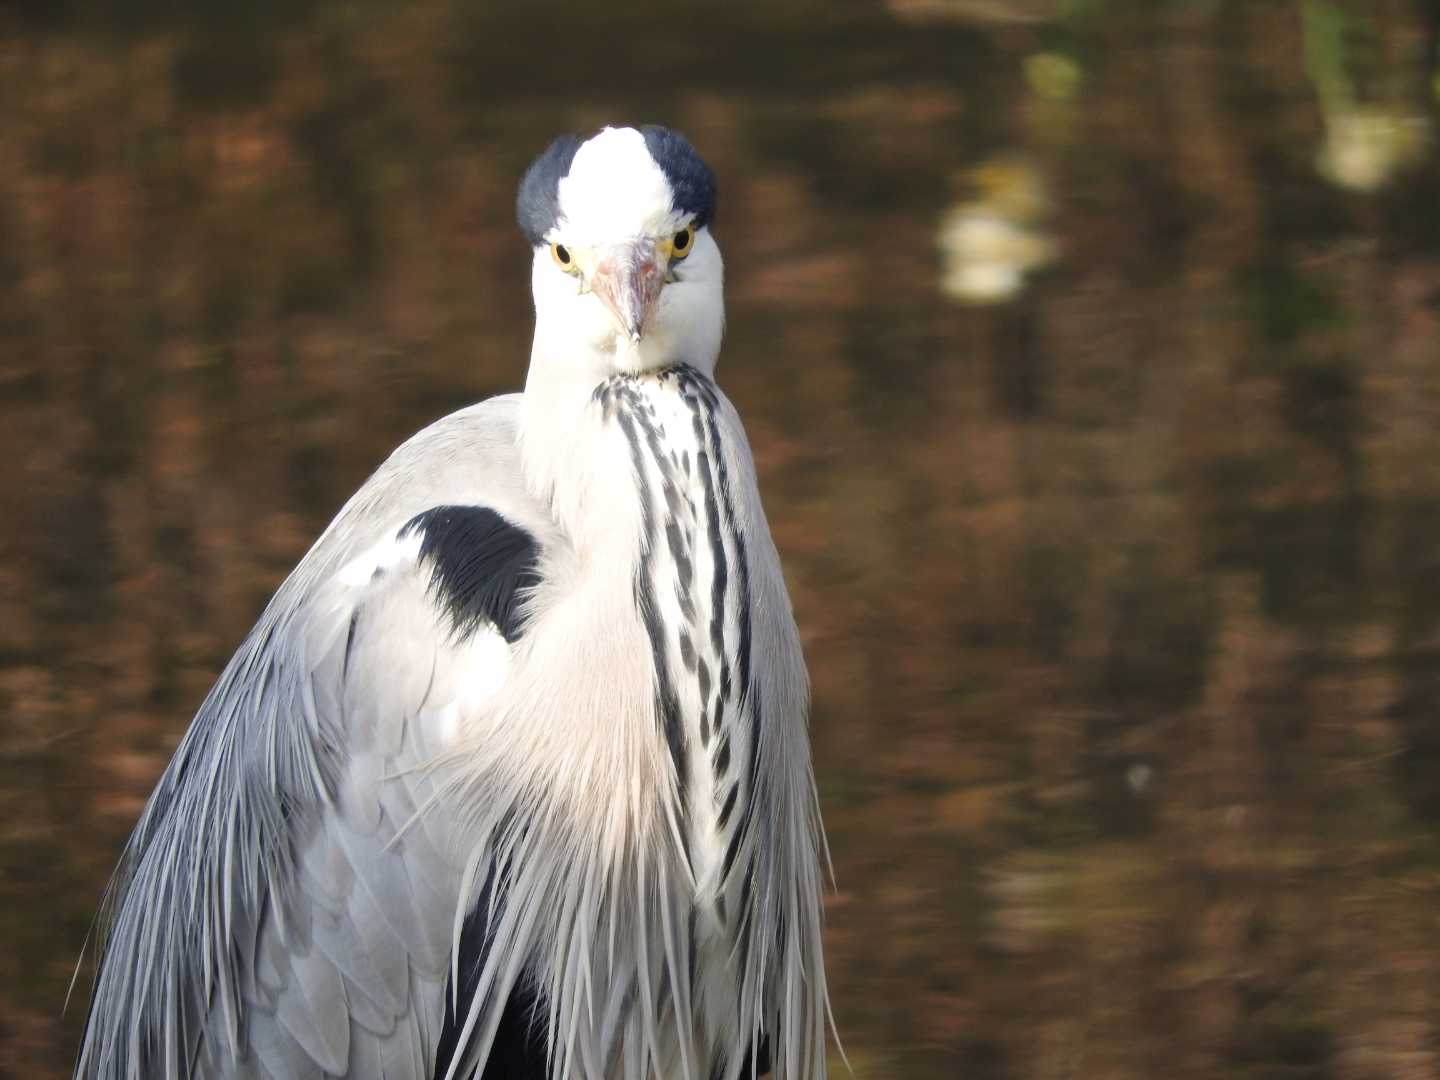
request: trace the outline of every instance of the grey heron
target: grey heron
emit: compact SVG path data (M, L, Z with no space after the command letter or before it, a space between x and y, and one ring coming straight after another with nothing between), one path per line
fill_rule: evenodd
M808 684L798 635L739 416L712 379L724 327L721 253L710 230L716 193L712 173L681 134L654 125L557 138L523 174L516 207L529 246L536 329L524 391L459 410L405 441L350 499L282 585L204 701L138 821L108 895L109 922L76 1071L84 1077L433 1077L736 1080L770 1071L783 1080L824 1078L829 1019L821 936L824 847L807 737Z

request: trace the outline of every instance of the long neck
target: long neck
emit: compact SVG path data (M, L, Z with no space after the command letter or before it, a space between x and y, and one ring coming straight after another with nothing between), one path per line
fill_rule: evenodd
M642 624L653 662L656 721L670 753L686 857L701 888L717 886L735 858L734 840L746 805L760 701L751 687L751 559L737 486L754 482L729 443L743 437L724 420L719 392L705 375L683 366L640 375L613 375L586 386L584 379L533 381L527 388L521 438L528 483L546 500L575 549L585 575L612 583L603 595Z
M808 761L805 670L778 560L766 527L743 431L733 410L706 376L684 366L637 375L581 374L565 377L533 364L520 421L526 483L551 509L576 558L562 561L573 575L543 617L554 621L524 639L537 649L536 695L551 693L555 708L572 717L559 752L576 758L566 773L588 777L575 803L581 816L605 792L599 813L622 824L604 835L635 836L621 806L635 807L635 776L647 777L633 822L650 808L654 828L673 832L672 871L682 859L689 872L655 879L653 906L637 916L646 952L676 970L705 972L676 1009L689 1014L712 1059L724 1058L739 1032L777 1031L777 1075L824 1077L825 988L820 943L820 832ZM589 925L566 940L589 940ZM681 907L658 916L674 898ZM572 681L555 687L556 673Z

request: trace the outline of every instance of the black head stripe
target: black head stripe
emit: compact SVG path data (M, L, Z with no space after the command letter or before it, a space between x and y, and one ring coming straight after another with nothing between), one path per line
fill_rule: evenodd
M693 216L693 222L696 227L707 226L713 218L716 195L716 186L713 174L687 139L679 133L659 125L646 125L641 131L651 155L665 174L673 191L673 205L676 210Z
M691 217L696 228L709 225L715 212L716 186L712 172L685 137L674 131L658 125L648 125L640 129L648 150L665 175L673 193L673 209ZM578 150L586 139L576 133L559 136L529 167L521 180L517 197L517 219L522 231L532 246L543 244L545 236L560 220L559 183L568 173Z
M559 216L558 184L568 172L576 153L584 140L581 136L571 133L556 138L544 152L529 166L521 181L517 197L517 219L522 231L533 247L543 243L545 234L557 223Z

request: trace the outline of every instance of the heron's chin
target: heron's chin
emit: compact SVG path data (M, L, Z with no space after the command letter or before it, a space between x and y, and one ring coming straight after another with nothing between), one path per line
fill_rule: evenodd
M674 366L679 360L672 335L666 333L663 324L652 324L638 340L618 328L608 342L611 363L616 373L641 374Z

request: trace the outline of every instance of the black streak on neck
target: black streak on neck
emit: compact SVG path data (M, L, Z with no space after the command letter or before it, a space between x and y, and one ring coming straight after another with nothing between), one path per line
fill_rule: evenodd
M600 388L612 387L621 404L614 412L629 444L641 500L642 530L647 539L646 546L635 572L634 590L636 601L651 647L656 680L656 702L663 734L670 752L676 780L677 804L682 811L686 805L688 769L678 695L666 663L664 629L657 607L652 569L655 532L654 511L646 478L646 462L641 440L654 441L656 437L644 410L644 403L632 387L624 384L613 386L613 380ZM680 835L687 863L691 863L687 830L681 828ZM607 411L613 402L608 391L603 400ZM649 439L639 431L639 427L647 428Z
M748 710L750 723L748 793L739 823L730 836L722 865L721 880L728 880L745 836L749 831L758 785L759 758L762 721L762 702L751 681L752 614L748 555L743 535L734 525L736 518L726 462L716 429L717 396L712 384L687 368L679 371L681 392L691 404L695 418L697 442L706 447L715 471L712 493L710 476L706 473L707 501L717 492L724 519L729 524L735 555L738 587L737 706L743 712ZM722 777L729 769L729 740L727 732L717 745L715 765ZM711 522L717 521L718 515L711 513ZM726 682L726 673L722 670L722 684Z
M667 632L657 609L654 553L667 549L676 566L676 581L695 585L692 545L697 539L674 526L681 491L688 487L689 466L667 453L653 407L637 388L643 379L674 384L689 411L697 452L693 467L702 487L707 525L704 541L711 553L711 618L701 634L720 663L718 687L711 702L712 672L697 655L692 666L693 645L688 626L677 629L683 667L698 678L701 694L700 739L710 754L719 784L732 775L732 741L727 714L748 719L748 760L742 776L749 786L732 782L717 799L721 827L726 829L739 802L739 820L728 836L721 877L728 880L750 828L758 779L761 697L752 682L752 621L749 562L745 539L737 525L735 501L718 427L719 395L708 379L684 364L647 375L615 375L597 387L594 396L606 417L615 419L627 439L640 491L643 536L647 539L635 577L636 602L651 644L657 683L657 707L674 766L681 806L686 806L687 774L686 741L675 678L668 662ZM732 649L726 648L726 610L733 591L737 638ZM656 479L665 495L664 505L656 505L650 488ZM682 612L695 608L680 596Z

